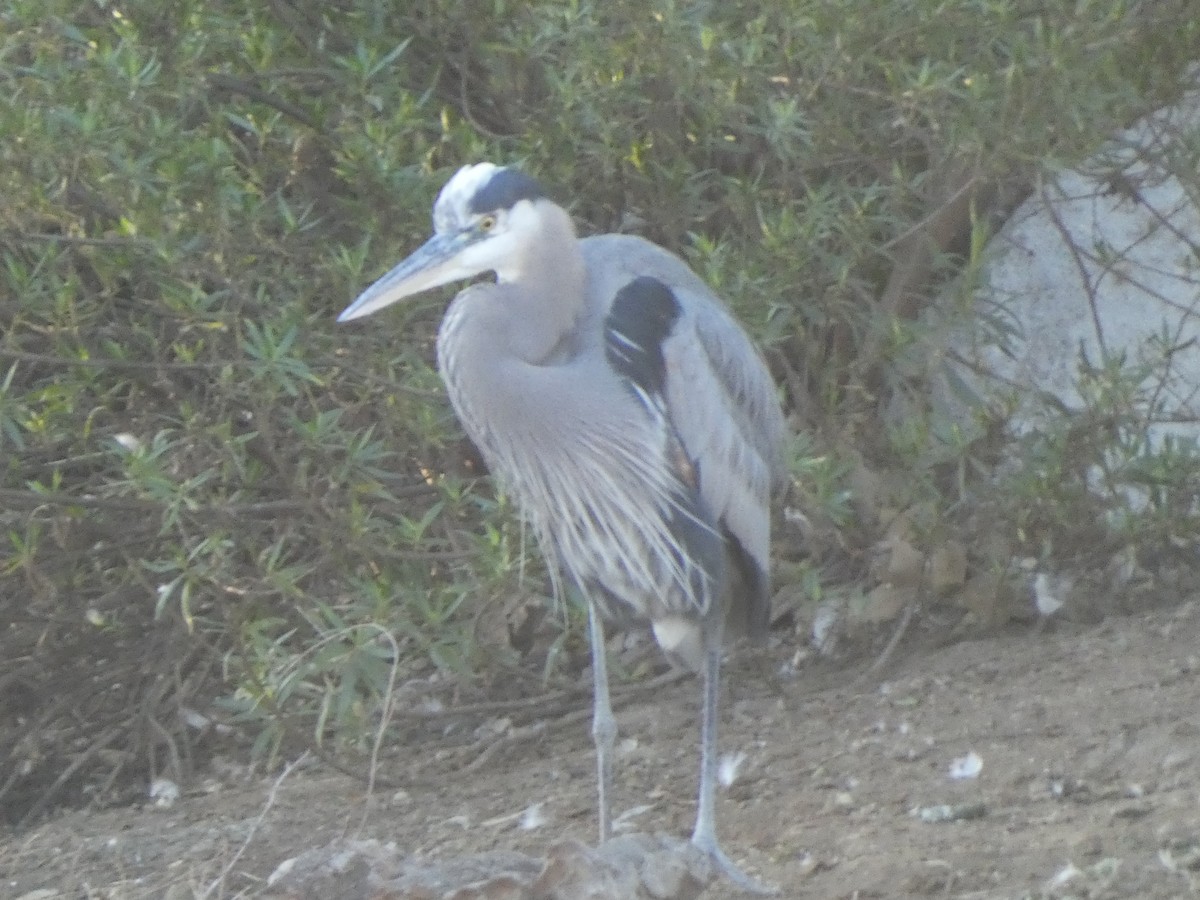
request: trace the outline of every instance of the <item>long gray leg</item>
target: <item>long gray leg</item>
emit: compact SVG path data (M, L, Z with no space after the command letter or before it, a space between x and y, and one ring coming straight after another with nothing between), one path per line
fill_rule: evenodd
M611 837L610 801L612 781L613 753L617 732L617 728L611 707L607 672L604 628L595 604L589 602L589 625L592 660L594 696L594 710L592 732L596 752L600 841L601 845Z
M715 822L715 794L717 779L717 731L721 651L719 638L715 643L710 639L706 648L703 675L701 729L701 767L696 822L692 837L692 843L707 854L719 871L739 888L748 892L761 895L779 894L778 888L761 883L742 871L721 849L716 833Z

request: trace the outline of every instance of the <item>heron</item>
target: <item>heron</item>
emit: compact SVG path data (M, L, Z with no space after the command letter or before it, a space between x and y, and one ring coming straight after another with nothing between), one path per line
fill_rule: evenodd
M681 258L639 236L610 234L578 238L569 214L521 169L485 163L464 166L444 185L433 208L434 233L426 243L363 291L338 317L339 323L361 318L416 293L490 272L496 277L467 286L449 303L436 340L438 368L461 426L531 526L558 586L564 576L587 600L594 692L592 731L596 752L600 841L611 837L610 803L616 726L609 697L604 623L647 626L669 658L702 675L699 789L692 841L730 881L751 892L773 892L740 869L721 848L715 826L719 677L725 636L740 634L761 638L769 626L770 501L787 483L784 416L767 364L726 306Z

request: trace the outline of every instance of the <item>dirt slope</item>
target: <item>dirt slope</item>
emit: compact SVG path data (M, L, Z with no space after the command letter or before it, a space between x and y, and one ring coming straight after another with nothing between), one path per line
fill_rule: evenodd
M1200 610L1195 602L1085 628L1066 625L1040 633L1013 633L929 651L902 648L882 682L852 686L863 665L809 672L773 685L745 665L734 667L725 706L722 750L747 754L736 783L720 799L719 822L727 850L747 868L782 887L786 897L841 898L1193 897L1200 868ZM586 720L494 757L481 771L399 791L380 791L367 803L360 784L315 765L290 773L266 808L274 780L213 779L192 786L171 810L127 809L67 814L31 832L5 836L0 844L0 896L131 897L254 896L279 861L343 836L380 839L431 860L496 849L535 854L563 835L593 841L593 762ZM631 829L686 834L694 811L696 684L688 679L624 707L616 812L649 806L627 817ZM983 764L977 778L954 781L949 767L972 751ZM913 812L924 809L927 817L954 812L963 820L929 823ZM717 883L703 895L714 900L738 895ZM402 778L404 760L389 760L389 775ZM794 648L780 647L774 664L786 659Z

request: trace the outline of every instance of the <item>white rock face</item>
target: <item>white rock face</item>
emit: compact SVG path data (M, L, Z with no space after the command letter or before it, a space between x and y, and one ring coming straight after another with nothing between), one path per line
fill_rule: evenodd
M1175 106L1151 115L1117 137L1079 171L1066 171L1045 179L994 239L995 260L988 265L974 313L979 317L995 317L1009 333L1003 351L979 319L955 341L957 352L972 365L958 372L991 403L1013 411L1011 423L1018 434L1036 426L1055 411L1046 394L1070 410L1085 406L1079 378L1081 363L1096 370L1119 360L1127 371L1141 371L1146 420L1153 440L1168 432L1200 435L1200 219L1200 88Z

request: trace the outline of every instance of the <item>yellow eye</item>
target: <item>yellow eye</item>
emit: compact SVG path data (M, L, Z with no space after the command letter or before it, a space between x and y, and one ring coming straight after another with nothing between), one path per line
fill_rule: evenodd
M486 215L481 218L478 225L479 229L484 232L490 232L495 227L497 220L494 215Z

